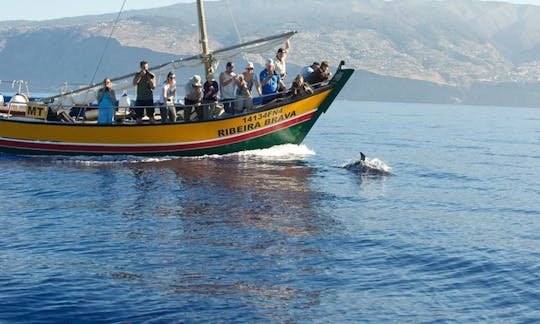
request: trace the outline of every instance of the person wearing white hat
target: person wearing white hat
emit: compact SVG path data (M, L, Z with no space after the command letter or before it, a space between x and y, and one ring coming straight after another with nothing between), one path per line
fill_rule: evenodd
M189 121L194 108L201 106L202 96L203 91L202 90L201 76L197 75L193 75L190 79L186 85L185 92L184 105L185 103L184 112L184 121Z
M237 104L235 108L238 111L248 110L252 109L253 105L253 87L254 85L259 97L262 97L262 94L259 82L257 78L254 73L254 66L253 62L248 62L245 69L245 72L242 73L242 81L237 89Z
M261 72L259 76L261 84L263 98L262 101L263 104L267 103L273 100L278 97L278 93L279 89L285 89L285 85L279 74L275 70L274 61L270 58L266 60L265 69Z

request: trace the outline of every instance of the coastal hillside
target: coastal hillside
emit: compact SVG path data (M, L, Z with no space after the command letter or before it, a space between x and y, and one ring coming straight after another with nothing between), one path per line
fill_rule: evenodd
M298 0L292 1L230 0L205 3L211 48L218 48L290 30L299 32L292 40L293 48L288 58L289 70L294 73L310 62L327 59L335 66L342 60L359 71L342 95L348 99L540 106L539 90L540 58L540 7L474 0L433 1L427 0L334 0ZM9 21L0 23L0 80L24 79L37 89L48 91L64 83L85 84L109 76L123 75L135 71L139 60L144 58L157 64L174 58L196 54L199 50L196 9L194 4L179 4L161 8L123 12L118 26L108 41L116 14L66 18L39 22ZM260 66L273 51L262 55L248 57ZM276 22L276 7L285 7ZM182 71L187 76L198 70Z

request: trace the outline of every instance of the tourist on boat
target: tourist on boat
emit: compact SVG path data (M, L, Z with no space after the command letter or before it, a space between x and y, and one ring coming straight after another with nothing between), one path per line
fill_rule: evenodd
M203 107L203 119L207 119L212 118L217 114L216 109L218 101L219 86L215 78L213 73L209 73L206 78L206 81L203 86L203 101L202 99Z
M234 71L234 65L231 61L226 64L226 70L220 74L219 81L220 85L221 97L221 101L224 107L226 113L230 114L234 114L234 102L236 95L236 87L238 83L237 75Z
M154 74L148 70L148 61L140 61L140 70L134 77L133 81L133 85L137 85L137 91L136 106L145 108L136 108L135 111L137 123L141 123L145 111L151 122L154 122L154 111L155 111L153 99L153 91L156 86L156 79Z
M250 91L242 73L237 76L239 83L237 87L236 94L236 99L234 107L235 112L242 112L246 109L250 109L252 107L252 98L251 91Z
M193 75L190 79L186 85L185 89L185 93L184 104L185 104L184 111L184 121L188 122L191 118L191 115L194 109L196 110L199 121L202 119L202 94L203 94L201 77L198 75Z
M98 90L97 95L97 99L99 107L98 112L98 124L112 124L114 117L114 112L116 104L117 99L116 98L115 92L112 88L112 81L108 78L103 79L103 87Z
M284 83L280 76L275 70L274 62L272 59L268 59L265 65L265 69L261 71L259 78L260 78L261 85L263 98L262 101L263 104L267 103L277 98L279 94L279 90L285 88Z
M319 87L330 78L329 65L328 61L322 61L320 65L317 69L314 69L314 72L310 74L306 80L305 81L310 85L314 87Z
M254 73L254 65L252 62L248 62L245 71L240 76L242 77L243 81L237 90L237 101L236 110L239 111L248 110L252 109L253 105L253 87L254 85L259 97L262 97L262 94L259 82L257 78ZM245 85L245 87L242 86Z
M304 77L300 74L298 74L293 81L292 84L291 88L289 90L287 95L294 99L295 98L308 94L313 94L313 91L311 87L304 82Z
M282 79L285 79L286 75L286 66L285 59L291 48L290 40L287 39L285 43L285 48L279 48L276 54L275 61L275 69Z
M166 80L163 84L161 90L160 101L160 114L162 123L171 122L176 122L176 110L174 101L176 93L176 78L173 72L169 72Z
M308 78L310 74L314 72L315 70L319 68L320 64L317 62L313 62L312 64L304 67L301 71L301 75L303 76L304 80Z

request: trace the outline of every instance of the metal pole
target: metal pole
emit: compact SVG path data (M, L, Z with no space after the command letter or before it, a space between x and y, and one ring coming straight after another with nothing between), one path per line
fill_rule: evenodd
M206 24L204 14L204 8L202 0L197 0L198 17L199 21L200 37L200 42L202 47L202 51L204 58L205 75L212 72L208 45L208 41L206 28Z

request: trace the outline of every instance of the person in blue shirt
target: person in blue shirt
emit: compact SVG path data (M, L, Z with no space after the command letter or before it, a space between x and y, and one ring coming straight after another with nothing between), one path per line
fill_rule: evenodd
M274 62L271 58L266 61L266 66L264 70L260 72L260 80L262 91L263 96L262 101L263 104L267 103L273 100L279 96L279 92L281 89L285 89L285 85L282 79L279 74L275 71L275 67Z
M98 90L97 95L97 100L99 105L98 118L98 124L112 124L114 117L114 112L116 104L117 98L116 100L115 92L112 88L112 84L110 78L105 78L103 81L103 87Z

